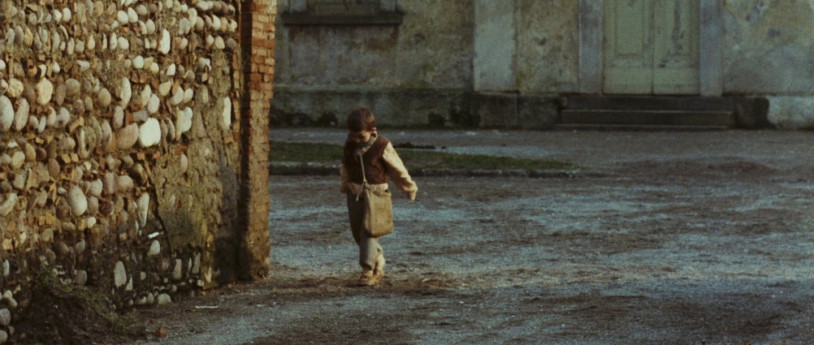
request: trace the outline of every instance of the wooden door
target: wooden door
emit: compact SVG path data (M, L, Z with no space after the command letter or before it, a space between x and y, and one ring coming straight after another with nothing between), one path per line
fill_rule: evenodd
M699 90L698 61L699 0L605 0L605 21L603 87L604 93L637 94L697 94Z

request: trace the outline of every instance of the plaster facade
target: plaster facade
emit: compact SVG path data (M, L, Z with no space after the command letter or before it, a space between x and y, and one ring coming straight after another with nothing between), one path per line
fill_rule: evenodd
M814 1L793 1L766 0L762 1L725 1L723 20L726 33L724 40L724 91L728 93L756 95L766 95L770 104L769 120L781 128L814 128L814 53L814 41L811 34L814 30Z
M274 122L284 123L297 114L305 114L314 121L324 114L334 114L341 117L357 106L364 105L371 106L382 124L401 125L426 122L429 114L434 113L446 116L463 106L463 95L473 83L472 63L473 55L472 47L474 18L474 4L469 0L433 2L430 8L425 0L398 1L398 11L405 12L404 21L399 25L285 25L284 20L277 20L276 60L277 70L272 116ZM291 11L291 1L280 1L280 12ZM439 17L440 12L446 14L443 19Z
M328 113L342 118L354 105L369 105L385 124L404 126L425 126L433 114L444 117L444 127L465 126L531 128L549 128L558 121L558 97L574 94L602 95L604 0L550 1L513 0L509 1L453 0L427 2L403 0L397 2L397 10L404 14L401 25L316 25L310 26L278 24L278 61L282 64L278 76L278 96L273 105L272 118L280 125L287 124L294 114L298 124ZM767 99L771 105L768 118L772 125L787 128L808 128L814 121L814 113L804 111L814 97L812 31L814 1L749 0L745 1L699 0L699 96ZM283 0L280 11L291 10ZM526 105L545 106L527 109Z
M578 10L579 2L571 0L559 0L542 2L531 0L522 0L516 2L515 16L517 20L517 41L517 90L524 94L552 94L576 92L578 88L579 78L579 19L577 15L560 16L561 13L575 14ZM538 20L540 15L548 20Z

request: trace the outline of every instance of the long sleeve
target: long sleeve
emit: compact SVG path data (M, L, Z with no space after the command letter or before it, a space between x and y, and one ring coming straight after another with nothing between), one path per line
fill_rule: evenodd
M382 157L388 166L388 175L390 178L398 188L405 192L410 200L415 200L416 194L418 190L417 184L412 179L410 175L392 144L388 143L385 149Z

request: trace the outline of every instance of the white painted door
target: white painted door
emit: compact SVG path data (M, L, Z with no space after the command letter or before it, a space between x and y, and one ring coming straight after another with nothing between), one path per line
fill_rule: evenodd
M699 8L699 0L605 0L603 92L625 94L697 94L699 90L698 20Z

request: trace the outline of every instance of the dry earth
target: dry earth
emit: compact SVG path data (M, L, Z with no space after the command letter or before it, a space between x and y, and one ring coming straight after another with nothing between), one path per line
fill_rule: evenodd
M578 163L594 173L573 178L417 177L421 190L415 204L401 198L395 201L396 233L382 239L388 260L387 279L379 288L353 287L358 274L355 246L349 233L344 205L335 176L272 177L270 222L273 272L268 282L228 287L211 294L137 312L148 322L148 338L133 341L140 344L813 344L814 337L814 132L746 131L697 133L551 132L398 132L390 136L392 140L444 146L445 150L562 159ZM277 140L342 142L342 132L288 130L271 132ZM160 327L167 331L164 337L153 336Z

